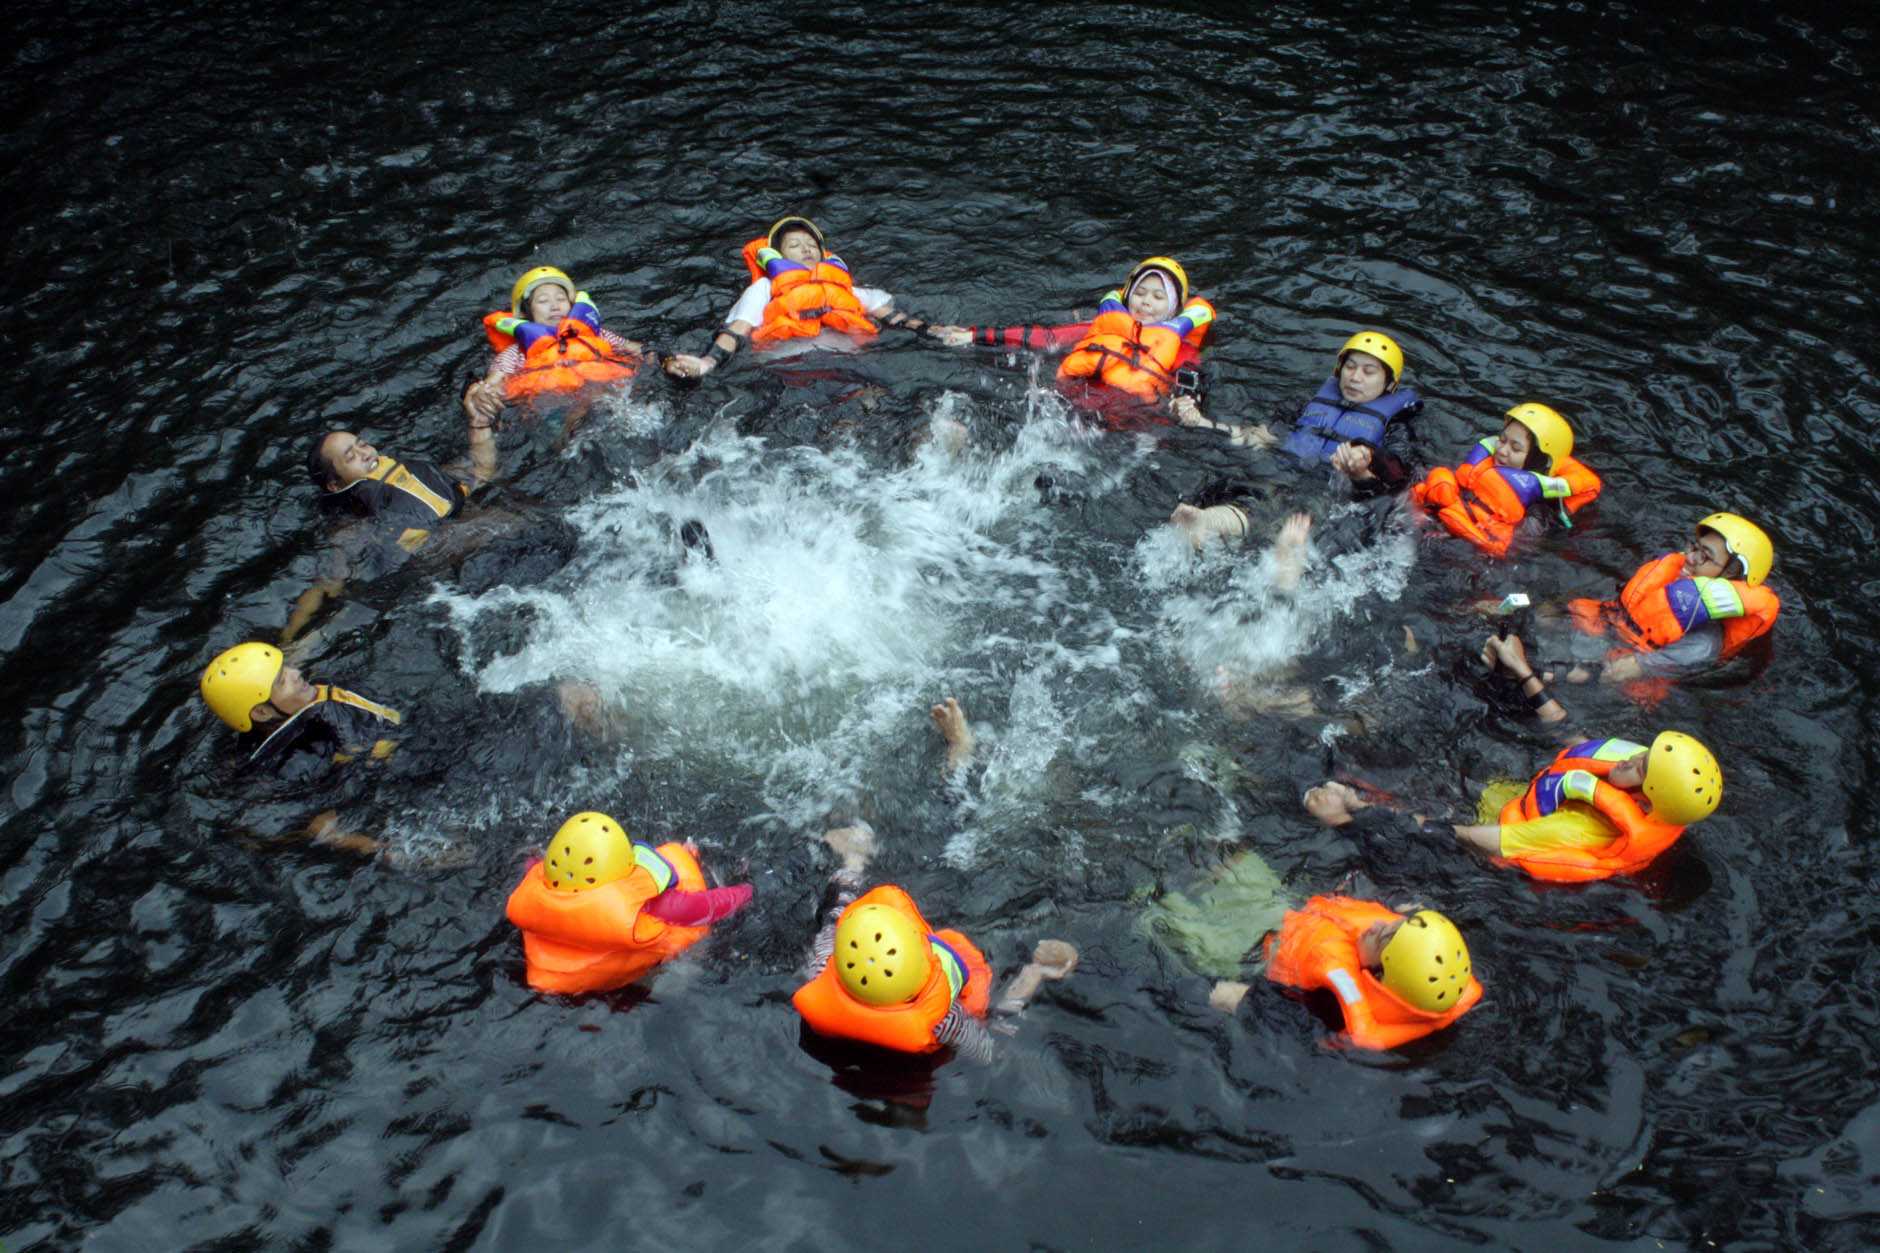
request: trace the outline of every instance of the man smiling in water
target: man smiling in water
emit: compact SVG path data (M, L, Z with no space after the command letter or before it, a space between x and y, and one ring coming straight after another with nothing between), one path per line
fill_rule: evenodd
M498 457L489 419L473 414L467 422L468 457L443 468L429 461L397 462L350 430L331 430L316 439L308 449L305 466L310 481L323 493L322 503L348 510L364 522L325 561L319 578L297 600L281 636L283 645L295 639L330 596L339 596L368 544L386 538L408 554L426 543L434 527L457 516L471 491L498 476Z

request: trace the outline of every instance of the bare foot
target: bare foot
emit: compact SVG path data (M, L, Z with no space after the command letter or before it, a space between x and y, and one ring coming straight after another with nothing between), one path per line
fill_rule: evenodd
M941 703L931 707L930 712L933 722L947 744L947 751L944 772L949 776L955 774L969 763L977 743L967 718L957 699L949 696Z
M872 828L866 822L858 822L854 825L830 830L823 835L822 840L841 860L843 869L858 875L863 872L876 849L877 838Z
M1277 535L1273 550L1275 569L1273 581L1275 587L1288 590L1296 586L1304 570L1307 543L1311 525L1310 514L1299 512L1288 516Z
M1170 516L1170 523L1185 534L1194 549L1201 550L1210 540L1218 539L1224 542L1239 539L1245 535L1247 524L1246 514L1234 505L1220 505L1202 509L1185 503L1177 505Z
M1228 1013L1235 1012L1250 990L1250 985L1243 982L1223 980L1215 983L1210 993L1209 1002L1211 1007L1221 1012Z

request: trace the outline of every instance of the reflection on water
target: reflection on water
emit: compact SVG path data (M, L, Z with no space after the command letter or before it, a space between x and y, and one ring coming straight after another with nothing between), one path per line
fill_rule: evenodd
M1244 1247L1254 1227L1278 1247L1637 1244L1864 1248L1873 1238L1869 739L1874 644L1856 554L1874 540L1865 279L1876 261L1863 190L1876 155L1870 24L1771 16L1743 25L1565 6L1377 18L1352 6L772 10L641 5L569 25L532 10L432 8L397 25L342 6L211 28L195 13L26 10L15 16L6 251L20 312L0 333L25 371L0 409L15 522L0 571L0 661L17 722L0 847L5 922L0 1239L8 1247L580 1247L620 1241L848 1248L886 1221L921 1245ZM1540 550L1499 566L1200 432L1100 433L1063 412L1032 360L887 337L865 352L736 365L693 389L647 375L564 440L559 414L510 430L478 543L420 554L323 613L308 666L406 710L407 741L392 762L301 789L241 785L194 694L203 662L236 639L273 635L319 565L321 538L297 463L317 430L357 426L397 455L448 459L463 447L456 388L483 364L477 321L528 263L572 266L621 333L692 352L742 283L741 241L788 209L813 212L857 270L916 313L981 324L1069 320L1147 253L1173 252L1223 314L1210 354L1223 418L1291 412L1356 323L1397 333L1423 395L1422 458L1449 464L1515 400L1546 399L1570 415L1607 494ZM1488 779L1527 776L1553 745L1469 672L1473 598L1599 594L1718 507L1771 522L1784 610L1772 654L1638 708L1611 691L1573 692L1577 724L1634 738L1676 725L1720 748L1725 807L1637 882L1548 889L1493 870L1441 841L1352 839L1299 813L1301 786L1346 771L1438 812L1468 813ZM1207 1008L1205 980L1144 935L1139 908L1159 891L1190 893L1251 847L1302 897L1356 872L1445 908L1468 933L1488 999L1454 1032L1385 1058L1329 1050L1323 1008L1259 987L1231 1020ZM804 1044L787 999L829 867L815 835L848 814L884 832L879 869L980 942L1003 975L1046 933L1073 938L1085 961L1030 1010L993 1065L869 1073ZM694 835L715 874L758 884L757 905L647 987L575 1003L530 996L500 903L527 855L567 812L591 806L651 835ZM1260 483L1251 548L1192 556L1165 522L1174 503L1220 478ZM277 838L327 806L383 836L416 864L359 863ZM949 785L927 706L954 694L975 720L977 760ZM1311 559L1288 591L1270 548L1290 509L1313 513ZM552 684L591 683L612 712L600 736L561 724Z

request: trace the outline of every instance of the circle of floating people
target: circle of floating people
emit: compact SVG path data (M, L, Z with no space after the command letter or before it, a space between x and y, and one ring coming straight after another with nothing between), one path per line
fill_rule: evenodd
M1423 407L1400 344L1386 331L1360 326L1329 356L1327 377L1299 381L1304 401L1288 421L1236 421L1213 413L1203 351L1217 314L1173 257L1149 256L1083 318L1059 324L943 325L900 311L887 290L862 285L816 223L793 213L741 247L747 283L697 352L660 351L605 324L600 304L561 267L529 267L482 325L492 357L461 391L465 452L450 464L394 456L349 429L317 432L306 446L306 477L333 533L315 581L288 610L277 636L224 647L201 675L203 702L237 737L230 748L241 771L307 779L384 760L425 728L410 724L368 673L313 683L289 657L318 644L309 631L354 578L452 544L452 534L477 522L479 489L502 476L495 435L507 416L546 401L581 405L657 370L686 386L796 347L854 349L896 332L927 347L1055 362L1053 385L1075 417L1095 432L1198 431L1243 464L1174 505L1168 532L1198 554L1259 542L1277 482L1333 484L1341 501L1406 513L1427 544L1472 545L1484 563L1545 544L1599 497L1602 481L1583 459L1572 419L1548 402L1511 396L1502 425L1420 476L1415 423ZM1169 892L1147 906L1144 927L1212 983L1211 1004L1231 1013L1259 983L1330 994L1343 1027L1329 1042L1358 1049L1393 1049L1443 1030L1486 1003L1462 930L1424 901L1367 899L1362 877L1300 899L1256 853L1244 852L1188 893ZM1467 659L1513 708L1546 724L1564 723L1575 685L1614 684L1647 720L1670 684L1724 665L1772 631L1781 605L1769 585L1774 545L1756 522L1722 509L1694 521L1683 549L1653 557L1604 598L1483 601L1471 607L1495 627ZM994 958L946 920L950 907L868 874L883 839L866 821L818 833L814 851L832 864L820 918L803 920L801 981L791 998L807 1037L908 1054L958 1053L983 1060L1038 991L1077 969L1078 949L1064 939L1044 938L995 996ZM1408 835L1436 831L1486 868L1568 883L1638 875L1722 802L1723 774L1715 755L1691 733L1663 727L1640 739L1575 734L1525 782L1497 781L1480 796L1473 822L1438 823L1362 779L1330 779L1304 791L1304 810L1323 825ZM590 809L561 820L506 899L522 979L545 995L602 994L650 976L752 902L752 884L711 886L705 856L693 840L641 838L616 816ZM1293 508L1270 529L1268 595L1293 593L1311 558L1314 518ZM591 685L563 680L542 696L548 718L575 735L610 735L607 704ZM945 750L941 774L957 782L974 761L976 738L964 707L949 695L929 711ZM306 821L304 837L362 856L399 857L389 842L328 809ZM1224 669L1215 677L1222 700L1298 710L1300 698ZM1531 659L1544 625L1567 660L1545 665ZM711 537L696 520L683 527L684 545L711 555Z

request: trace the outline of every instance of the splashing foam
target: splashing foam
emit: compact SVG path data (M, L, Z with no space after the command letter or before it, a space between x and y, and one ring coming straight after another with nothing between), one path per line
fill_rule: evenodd
M1061 570L1051 558L1058 516L1041 506L1031 483L1042 467L1088 474L1090 440L1048 411L1025 423L1008 453L947 455L935 438L906 467L884 470L851 449L775 448L720 426L616 490L588 500L566 515L581 537L576 558L547 586L435 592L484 691L500 692L551 679L584 679L627 713L629 750L638 761L684 761L716 777L761 778L766 818L803 829L865 793L886 763L937 749L925 707L947 693L977 693L976 721L1005 722L1004 733L983 735L994 786L1023 794L1047 757L1066 743L1065 715L1042 696L1055 672L1114 671L1119 663L1106 614L1092 609L1084 572ZM713 557L680 544L679 530L694 519L708 530ZM971 420L964 401L949 395L934 406L933 424ZM496 626L525 620L520 647ZM1014 692L1007 712L987 692ZM1126 693L1132 685L1109 677L1101 687Z

